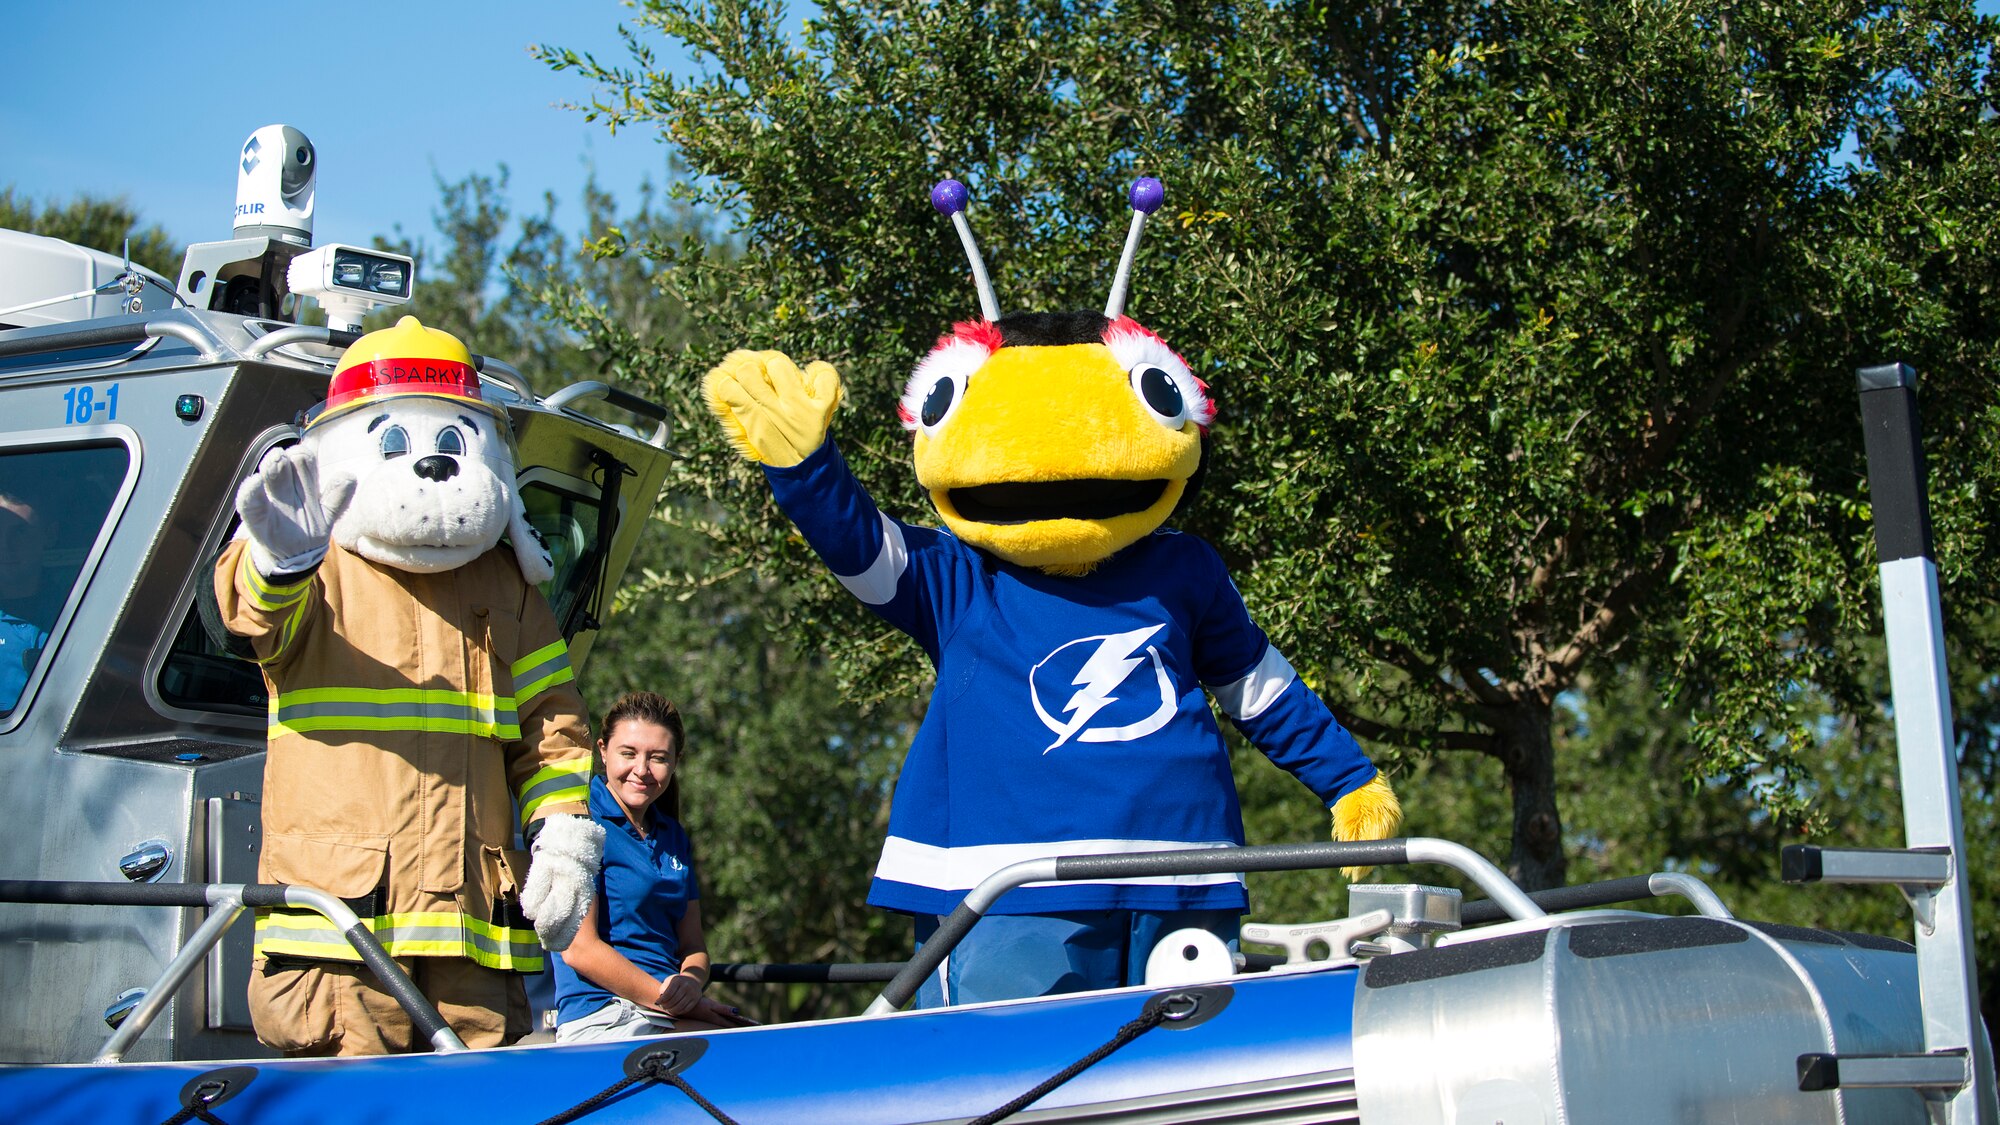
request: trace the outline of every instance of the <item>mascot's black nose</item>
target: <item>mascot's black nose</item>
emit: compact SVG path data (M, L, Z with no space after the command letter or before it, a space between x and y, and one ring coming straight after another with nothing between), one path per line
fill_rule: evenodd
M430 455L417 460L412 467L417 476L433 481L441 483L455 476L459 470L459 465L455 458L443 455Z

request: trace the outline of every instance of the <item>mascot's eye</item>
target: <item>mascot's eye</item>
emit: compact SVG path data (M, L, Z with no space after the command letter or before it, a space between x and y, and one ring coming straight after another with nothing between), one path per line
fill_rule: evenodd
M962 396L958 378L952 374L939 377L924 398L918 419L926 430L931 430L942 424Z
M1164 425L1177 429L1188 420L1186 397L1180 384L1169 372L1156 365L1142 364L1131 371L1132 384L1135 392L1150 412Z
M404 455L409 452L409 442L407 433L402 426L392 425L382 431L380 438L380 446L383 458L389 459Z
M464 455L464 441L462 435L456 427L446 426L438 433L436 441L436 452L440 454L457 455Z

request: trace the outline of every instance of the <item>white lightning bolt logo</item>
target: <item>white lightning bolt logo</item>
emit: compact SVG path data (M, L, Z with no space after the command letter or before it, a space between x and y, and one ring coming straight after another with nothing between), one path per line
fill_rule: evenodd
M1147 657L1133 655L1145 642L1165 626L1156 625L1119 634L1079 639L1058 649L1057 654L1074 645L1095 641L1098 645L1070 682L1078 688L1061 710L1069 714L1067 722L1058 722L1043 709L1038 697L1034 699L1035 708L1046 725L1058 735L1045 754L1074 738L1099 711L1119 698L1112 693L1138 668L1147 662ZM1160 674L1163 713L1157 716L1162 724L1173 708L1163 669ZM1147 651L1156 667L1159 663L1157 652ZM1121 732L1134 736L1148 731L1129 730ZM1054 655L1036 665L1037 670Z

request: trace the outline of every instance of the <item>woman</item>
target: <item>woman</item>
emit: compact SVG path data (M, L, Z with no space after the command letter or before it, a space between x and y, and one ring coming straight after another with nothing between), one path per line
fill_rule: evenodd
M653 692L634 692L618 700L606 714L597 747L604 768L590 784L589 811L606 836L597 894L575 939L556 962L557 1042L577 1042L748 1025L733 1009L703 995L710 971L689 837L672 813L678 801L663 802L682 752L685 728L674 704Z

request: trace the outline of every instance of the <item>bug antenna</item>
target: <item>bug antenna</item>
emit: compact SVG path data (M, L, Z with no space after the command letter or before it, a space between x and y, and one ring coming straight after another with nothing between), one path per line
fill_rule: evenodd
M955 179L945 179L936 184L931 191L931 201L938 211L949 216L959 236L972 270L983 318L991 323L1000 319L1000 310L983 260L965 214L969 200L969 191L963 183Z
M1150 177L1142 177L1135 180L1129 189L1128 198L1133 211L1124 247L1104 313L1106 319L1115 319L1123 314L1129 287L1131 271L1146 218L1164 203L1164 187L1160 180Z

